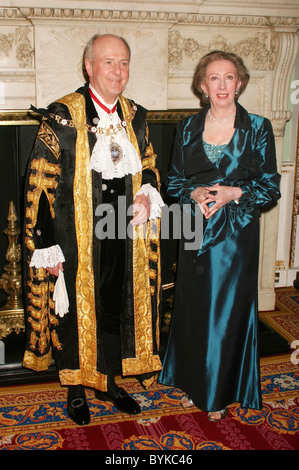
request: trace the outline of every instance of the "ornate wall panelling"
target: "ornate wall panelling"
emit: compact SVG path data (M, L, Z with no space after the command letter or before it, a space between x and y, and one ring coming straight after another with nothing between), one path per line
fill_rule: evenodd
M73 90L82 83L81 60L83 49L90 36L96 32L110 32L123 35L132 46L131 78L125 94L151 110L191 109L199 106L191 92L190 86L194 68L200 56L213 49L218 48L235 51L242 55L251 73L251 81L240 101L248 110L262 114L272 120L276 139L278 163L281 168L285 122L292 117L287 105L292 71L298 52L299 5L292 0L258 0L249 3L244 0L231 0L226 2L214 0L163 0L83 1L43 0L5 0L5 6L0 7L0 58L3 64L0 71L1 110L15 109L26 110L32 103L38 106L45 106L54 99ZM270 310L274 305L274 279L278 225L278 207L262 216L260 278L259 285L261 310Z

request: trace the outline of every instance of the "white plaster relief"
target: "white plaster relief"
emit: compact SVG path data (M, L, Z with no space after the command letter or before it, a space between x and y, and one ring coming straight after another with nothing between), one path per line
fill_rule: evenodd
M132 57L130 67L130 79L124 94L149 109L167 109L167 33L162 31L155 35L148 27L141 30L118 27L101 27L96 28L84 27L74 27L66 29L62 27L55 28L47 26L36 26L37 87L37 106L45 106L56 99L75 90L84 83L81 71L82 59L84 48L89 39L96 33L111 33L123 36L128 42L132 50Z
M0 107L3 109L16 109L29 107L31 102L35 99L34 51L33 48L33 29L31 26L11 25L2 25L0 31L0 61L1 65L0 74L0 85L1 95L0 100L1 102Z
M32 27L22 26L3 26L2 24L0 32L0 50L1 70L14 68L29 69L33 67L34 62L33 39L33 34Z
M212 50L223 50L233 52L239 54L250 69L262 71L272 69L272 64L271 36L268 31L258 32L253 32L247 29L240 32L233 29L224 29L216 32L213 28L209 28L203 27L198 29L181 27L177 29L172 29L169 34L169 65L170 69L184 69L192 64L196 64L201 57Z

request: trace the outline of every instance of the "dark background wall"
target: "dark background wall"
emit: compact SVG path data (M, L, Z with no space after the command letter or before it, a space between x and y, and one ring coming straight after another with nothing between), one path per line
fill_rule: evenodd
M8 237L2 232L7 226L7 221L9 202L12 200L15 206L18 218L18 224L22 229L23 217L23 192L24 178L27 164L37 131L38 126L30 125L17 125L8 126L0 126L0 222L0 276L3 273L4 267L7 263L6 257L6 253L8 246ZM0 305L5 304L7 295L1 288L0 293ZM18 241L21 244L21 235Z

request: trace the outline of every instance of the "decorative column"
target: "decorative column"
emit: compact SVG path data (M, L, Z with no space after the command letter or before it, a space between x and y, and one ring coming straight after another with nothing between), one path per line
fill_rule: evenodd
M275 59L273 72L272 91L271 120L273 127L276 145L276 149L278 170L280 173L283 154L283 142L286 122L292 117L291 113L288 109L288 100L292 73L298 52L299 44L299 38L296 33L288 32L275 32L272 37L272 45L274 52ZM279 205L274 208L264 213L261 221L260 252L259 295L259 310L264 311L269 310L273 310L275 306L275 295L274 291L275 279L275 268L277 243L278 225Z

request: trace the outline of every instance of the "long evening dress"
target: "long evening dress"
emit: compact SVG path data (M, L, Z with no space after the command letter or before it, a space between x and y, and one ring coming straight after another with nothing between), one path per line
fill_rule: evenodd
M260 208L275 203L280 197L279 186L280 176L277 172L274 138L270 121L257 115L250 114L236 102L235 132L230 142L220 150L218 158L211 160L202 138L207 109L185 119L179 123L169 179L168 193L177 199L180 205L194 207L189 195L197 187L217 184L241 187L243 192L239 202L232 201L221 209L208 220L203 219L203 239L199 250L186 249L184 236L180 242L174 307L168 343L164 358L163 369L159 377L159 382L177 387L186 393L198 408L207 411L218 411L235 402L246 408L260 409L262 405L260 386L258 335L258 290L259 228Z

